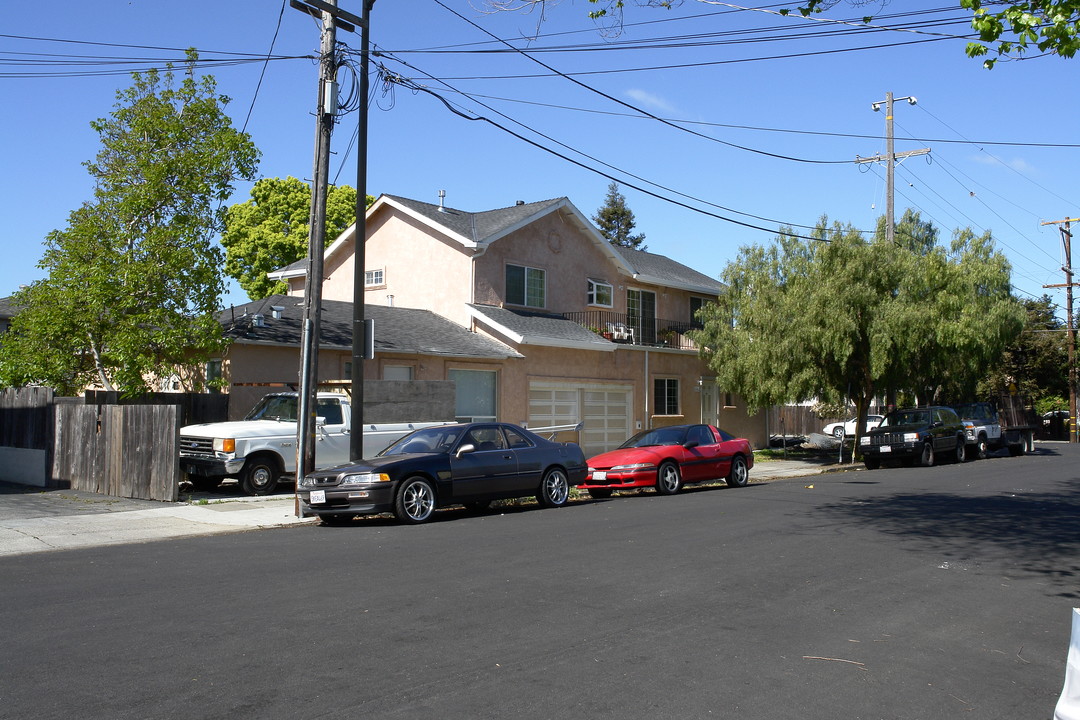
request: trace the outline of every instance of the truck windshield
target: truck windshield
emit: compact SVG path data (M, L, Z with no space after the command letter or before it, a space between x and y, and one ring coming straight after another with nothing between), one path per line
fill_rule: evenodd
M261 399L245 418L247 420L270 420L290 422L297 422L297 397L269 395Z

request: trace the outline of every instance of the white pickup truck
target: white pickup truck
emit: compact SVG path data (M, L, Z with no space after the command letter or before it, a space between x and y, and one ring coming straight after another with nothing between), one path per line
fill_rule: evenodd
M180 466L198 491L216 488L227 477L237 478L243 490L251 495L266 495L274 491L280 479L286 476L295 477L298 405L298 395L294 391L265 395L243 420L185 426L180 429ZM351 409L349 396L338 393L319 392L316 399L316 469L349 462ZM425 422L364 425L363 456L369 458L412 430L444 423Z

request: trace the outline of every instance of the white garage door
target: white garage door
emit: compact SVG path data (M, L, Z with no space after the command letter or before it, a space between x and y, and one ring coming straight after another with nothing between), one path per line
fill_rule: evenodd
M580 437L580 443L587 457L615 448L628 438L631 433L631 401L632 391L629 386L581 385L535 382L530 384L529 427L539 427L585 422Z

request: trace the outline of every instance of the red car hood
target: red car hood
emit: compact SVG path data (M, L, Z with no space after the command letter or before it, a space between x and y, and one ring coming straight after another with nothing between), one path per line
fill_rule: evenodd
M588 467L596 469L608 469L614 466L641 463L657 464L662 458L671 456L675 446L652 446L648 447L618 449L592 457L588 461Z

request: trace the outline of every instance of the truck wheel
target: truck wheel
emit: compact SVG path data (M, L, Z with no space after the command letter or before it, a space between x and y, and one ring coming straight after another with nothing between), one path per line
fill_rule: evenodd
M280 466L276 459L268 455L261 455L247 460L240 474L240 485L244 492L251 495L269 495L275 490L281 474Z
M1011 444L1007 447L1011 456L1021 456L1025 454L1025 444L1022 442L1018 444Z
M975 459L982 460L987 458L989 450L988 442L985 434L980 434L977 442L975 446Z
M880 465L880 460L875 458L864 458L864 464L867 470L875 470L879 469Z
M958 463L964 463L967 459L965 437L957 435L954 459Z
M934 465L935 461L935 454L932 441L927 441L923 446L920 460L920 464L925 467L930 467Z

